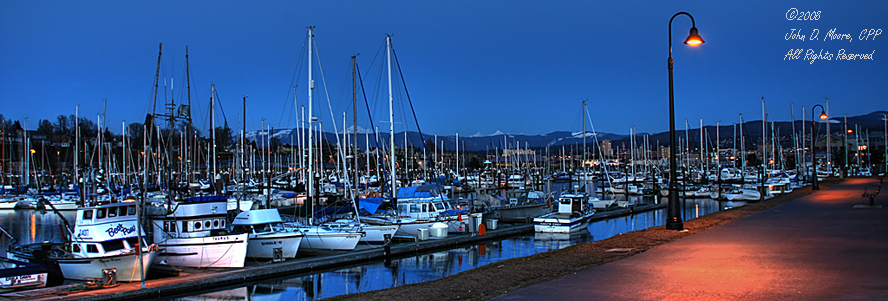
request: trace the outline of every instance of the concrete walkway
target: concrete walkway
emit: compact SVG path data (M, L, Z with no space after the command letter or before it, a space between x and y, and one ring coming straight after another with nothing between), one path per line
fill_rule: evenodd
M876 178L853 178L815 193L728 224L653 248L646 252L557 279L523 288L498 297L492 300L717 300L721 299L764 300L792 299L797 300L888 300L888 193L882 193L876 198L874 207L868 207L869 200L860 196L866 186L879 184Z

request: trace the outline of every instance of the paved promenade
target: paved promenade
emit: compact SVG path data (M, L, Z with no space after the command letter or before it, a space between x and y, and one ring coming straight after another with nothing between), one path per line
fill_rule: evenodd
M715 300L721 299L744 300L888 300L888 193L882 193L876 199L874 208L861 194L867 186L878 185L877 178L853 178L815 193L722 226L653 248L641 254L579 272L575 274L523 288L498 297L492 300Z

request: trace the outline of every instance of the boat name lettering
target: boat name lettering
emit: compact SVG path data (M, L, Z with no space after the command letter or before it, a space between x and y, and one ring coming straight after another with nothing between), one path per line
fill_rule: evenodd
M268 242L261 242L261 245L273 245L282 244L282 241L272 241Z
M119 223L116 227L112 227L107 229L106 231L110 237L113 237L119 233L122 233L123 235L127 235L132 233L136 231L136 227L134 225L129 227L126 227Z
M218 241L225 240L229 240L229 237L227 236L217 236L212 238L214 239L212 240Z

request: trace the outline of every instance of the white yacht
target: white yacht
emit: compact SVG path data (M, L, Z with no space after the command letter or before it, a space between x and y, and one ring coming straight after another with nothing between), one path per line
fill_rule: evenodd
M254 210L241 212L231 224L233 229L232 233L248 233L249 242L246 257L268 259L282 259L295 258L300 245L305 235L301 231L285 229L280 215L277 209L258 209Z
M589 197L581 194L566 194L559 197L558 203L558 211L535 218L533 219L535 232L554 233L568 233L582 229L588 224L589 218L596 212L588 202Z
M154 234L154 241L161 250L154 263L178 267L202 267L243 268L248 245L248 233L230 234L227 230L226 222L228 197L223 195L191 197L175 201L170 207L170 212L165 215L150 216Z

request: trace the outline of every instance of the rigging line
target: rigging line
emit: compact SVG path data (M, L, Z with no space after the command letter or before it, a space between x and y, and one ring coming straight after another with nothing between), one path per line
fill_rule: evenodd
M592 130L594 143L596 144L599 149L599 156L603 157L602 153L601 144L598 139L598 135L594 127L594 123L592 122L591 115L588 110L588 107L583 107L589 120L591 129ZM607 164L602 164L604 170L606 175L605 177L608 181L609 185L613 188L613 184L611 178L607 169ZM615 197L615 194L611 189L611 195Z
M328 90L326 83L324 72L322 67L318 49L317 46L317 42L315 41L314 45L317 58L318 67L320 74L321 80L324 90L325 97L327 101L329 112L331 116L331 122L333 125L334 132L336 139L336 144L340 146L340 138L338 134L338 129L336 119L334 115ZM343 149L339 147L339 152L343 152Z
M406 82L398 60L394 47L392 47L392 52L395 64L398 68L398 72L400 76L404 91L406 96L417 127L420 137L422 148L424 152L427 162L433 162L430 157L430 152L426 148L424 136L419 124L415 111L406 86ZM434 164L430 164L429 167L432 174L435 174Z
M378 134L374 125L372 114L370 114L369 106L365 91L362 77L360 75L361 74L359 66L356 61L355 65L356 71L359 74L358 78L361 87L361 91L363 96L364 102L367 107L368 120L370 121L370 127L374 136L374 145L377 149L376 153L377 155L377 162L382 162L383 158L379 150L381 144L378 139ZM381 167L383 174L388 174L383 163ZM369 157L367 161L367 164L369 164Z
M215 101L218 103L219 107L220 110L223 116L223 120L224 126L226 129L228 127L227 120L227 116L225 115L224 108L223 108L221 100L218 94L218 89L215 89Z
M289 124L290 119L295 113L297 116L298 121L298 108L294 107L293 111L287 110L288 105L292 100L290 97L290 88L298 87L298 84L296 84L301 78L302 73L298 72L302 67L306 53L306 47L308 36L307 32L302 44L302 49L298 57L296 66L290 81L288 90L284 99L284 107L279 118L278 125L280 127L284 127L282 122L284 113L289 111L287 124Z

